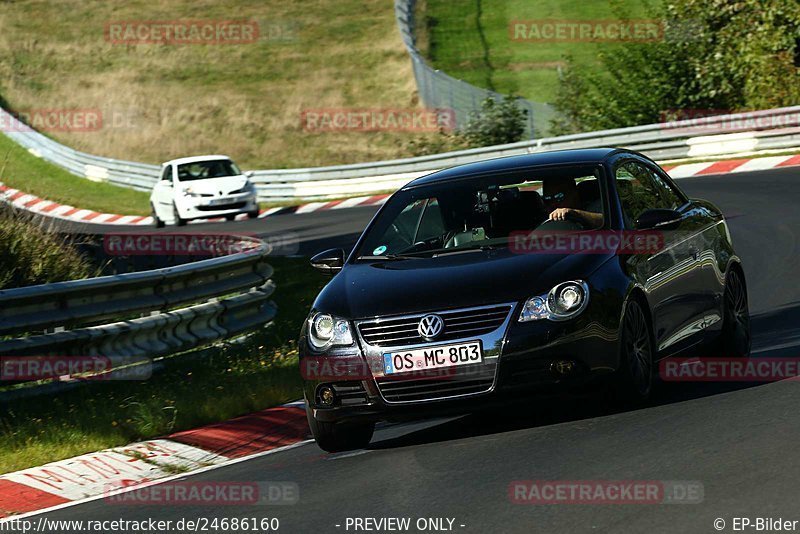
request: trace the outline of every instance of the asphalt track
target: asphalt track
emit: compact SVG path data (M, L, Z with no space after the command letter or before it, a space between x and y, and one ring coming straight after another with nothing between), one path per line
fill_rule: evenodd
M172 519L204 517L279 517L281 533L354 532L345 528L347 518L411 517L453 517L456 532L562 532L566 533L601 532L717 532L712 523L719 517L727 523L723 531L731 531L733 517L800 519L800 461L796 452L800 438L800 382L788 381L768 384L689 383L663 386L648 407L614 413L590 396L549 400L488 413L381 428L367 450L337 455L324 454L312 443L186 478L193 481L293 481L300 486L300 505L273 507L159 507L110 505L100 499L46 514L51 519L113 520ZM691 196L711 199L728 214L734 241L746 268L753 319L755 357L800 357L800 288L797 283L800 253L800 168L686 179L679 183ZM512 505L507 494L510 482L517 480L688 480L702 483L704 496L702 504L622 505ZM296 232L304 253L334 245L350 244L375 210L358 208L243 222L262 234Z

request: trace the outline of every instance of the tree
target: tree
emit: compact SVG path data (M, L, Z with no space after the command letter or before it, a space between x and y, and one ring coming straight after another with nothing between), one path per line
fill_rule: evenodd
M527 111L518 105L518 97L509 96L499 101L492 98L487 98L482 102L480 111L472 114L467 123L458 133L469 146L476 147L489 146L512 143L522 140L525 130L525 125L527 118Z
M570 58L560 81L560 93L555 103L559 116L553 123L553 131L560 134L662 122L669 111L688 110L740 111L800 104L800 3L780 0L675 0L665 2L655 16L665 21L664 38L656 42L620 44L600 56L602 68L599 72L584 71Z

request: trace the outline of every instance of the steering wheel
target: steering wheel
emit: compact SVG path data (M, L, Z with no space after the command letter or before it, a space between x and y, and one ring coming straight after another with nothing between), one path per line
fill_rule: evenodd
M564 220L547 220L538 226L535 230L568 231L579 231L588 229L580 221L573 219L566 219Z

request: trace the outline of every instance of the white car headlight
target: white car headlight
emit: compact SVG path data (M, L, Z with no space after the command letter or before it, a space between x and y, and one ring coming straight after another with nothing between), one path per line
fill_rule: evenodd
M323 350L335 346L349 346L353 344L353 338L348 320L337 318L325 313L313 313L308 320L308 337L310 345L317 350Z
M589 300L589 288L586 282L580 280L561 283L554 287L549 293L528 299L524 304L519 319L520 323L545 319L555 321L566 320L575 317L585 309Z
M184 196L190 197L194 198L203 196L203 195L199 193L195 193L192 189L193 188L186 188L182 191Z

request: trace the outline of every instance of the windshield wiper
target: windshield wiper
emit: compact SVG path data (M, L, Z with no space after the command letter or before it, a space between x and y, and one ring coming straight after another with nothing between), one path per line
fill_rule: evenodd
M432 257L437 257L462 253L489 251L504 248L504 246L496 244L481 244L481 245L443 249L436 251Z
M390 261L410 259L421 259L424 257L419 256L400 254L390 254L386 255L368 255L360 256L356 259L361 260L386 260Z

